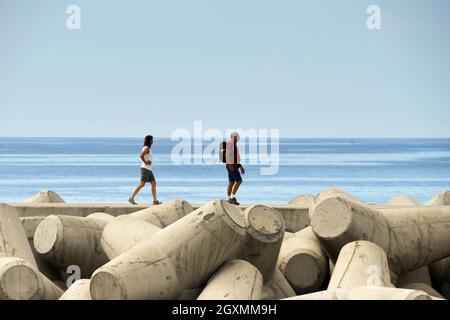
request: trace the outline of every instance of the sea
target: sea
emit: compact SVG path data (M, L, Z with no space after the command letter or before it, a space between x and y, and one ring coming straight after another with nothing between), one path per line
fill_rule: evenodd
M246 172L237 198L240 203L284 204L299 194L316 194L327 188L339 188L364 201L382 204L394 195L409 195L424 203L440 191L450 188L450 139L317 139L287 138L279 140L276 154L275 171L262 175L263 169L269 167L268 163L251 161L251 141L241 151ZM140 163L139 154L142 148L142 138L13 138L0 138L0 202L21 202L41 190L54 190L68 203L126 203L130 194L140 178ZM182 164L173 155L179 141L156 137L152 149L158 197L163 202L178 198L194 203L201 203L214 199L225 198L228 179L226 168L212 152L211 159L218 161L190 161L187 157ZM150 188L148 184L135 199L139 203L151 203ZM193 141L192 153L197 142ZM200 156L194 153L193 158Z

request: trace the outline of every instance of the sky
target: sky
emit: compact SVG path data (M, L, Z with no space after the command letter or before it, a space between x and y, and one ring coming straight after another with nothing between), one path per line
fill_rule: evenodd
M254 0L239 1L173 0L148 1L72 0L0 0L0 136L48 137L140 137L149 133L161 137L170 137L175 130L182 128L193 130L194 121L202 121L205 128L279 129L281 137L450 137L450 0L312 0L306 1L292 0L276 1ZM78 5L81 11L81 30L69 30L66 26L68 5ZM366 22L369 17L366 11L368 5L378 5L381 10L381 30L368 30Z

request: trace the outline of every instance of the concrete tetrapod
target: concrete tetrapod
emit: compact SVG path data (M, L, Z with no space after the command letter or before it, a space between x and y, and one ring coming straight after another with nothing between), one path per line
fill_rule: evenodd
M363 202L344 191L340 189L334 188L329 188L322 191L318 194L317 194L315 198L315 202L311 207L310 205L309 212L308 210L310 220L312 220L312 216L316 206L321 202L329 198L339 197L347 199L352 201L357 202L362 204Z
M88 279L80 279L73 283L63 294L59 299L60 300L92 300L90 294L90 280Z
M414 198L410 196L406 195L399 195L397 196L391 197L386 203L386 205L395 206L417 206L421 204Z
M95 271L91 279L90 290L93 299L177 299L184 290L198 288L207 281L210 277L224 262L234 259L241 253L242 243L246 235L245 223L242 211L237 207L223 200L217 200L208 203L158 232L150 238L139 243Z
M303 206L310 207L315 204L316 200L315 196L308 194L303 194L295 197L288 202L288 204Z
M438 286L439 291L446 299L450 300L450 282L445 281L441 283L440 282L439 288Z
M244 217L246 232L245 240L240 258L249 262L258 268L263 276L265 282L272 278L275 268L277 264L277 260L283 240L285 229L284 220L277 210L263 205L254 205L247 208L244 212Z
M141 241L149 238L161 229L145 221L130 215L123 215L116 218L107 225L102 232L101 243L103 250L110 260L111 260L123 253Z
M43 220L37 227L34 238L34 244L36 251L52 264L65 271L68 266L75 265L80 268L82 278L89 278L95 270L104 264L109 261L100 244L101 235L107 221L103 219L69 216L60 216L50 215Z
M202 292L196 300L260 300L262 295L263 282L263 278L259 270L249 262L242 260L233 260L224 264L211 278Z
M423 266L423 267L413 270L398 276L398 278L396 284L397 287L403 287L406 285L414 283L422 283L427 284L431 286L432 284L430 274L428 268L428 266Z
M316 200L316 204L326 199L334 197L342 197L356 202L363 203L360 200L348 193L340 189L336 188L329 188L322 190L320 193L315 196Z
M397 281L395 282L397 287L402 287L406 288L405 286L409 284L416 283L422 283L427 284L431 286L430 274L427 266L423 266L423 267L413 270L401 275L399 275ZM390 198L386 205L397 206L420 206L421 204L414 198L410 196L406 195L401 195ZM436 264L443 260L435 262Z
M387 254L390 269L397 274L402 274L421 267L450 255L450 208L444 207L428 207L422 206L411 208L396 208L377 210L356 202L339 197L327 199L318 204L314 210L312 222L312 229L332 259L335 260L343 246L348 243L359 240L367 240L380 246Z
M26 203L37 203L35 204L44 203L65 203L65 202L56 192L49 190L45 190L41 191L29 198L24 201Z
M295 237L295 233L285 231L283 239L283 241L285 241L291 238Z
M0 300L6 299L11 300L56 300L64 292L54 284L39 272L36 267L29 262L23 259L14 257L0 257Z
M437 283L440 283L444 281L450 281L450 256L445 258L434 262L429 265L429 270L432 280ZM438 194L426 203L426 205L431 206L450 206L450 190L444 190Z
M86 216L87 219L90 219L95 223L101 228L103 229L107 224L115 219L115 217L109 214L101 212L96 212Z
M450 206L450 190L444 190L431 199L426 203L426 205L431 206Z
M46 216L32 216L30 217L21 217L20 220L25 231L28 240L29 246L31 250L35 260L38 268L40 272L44 274L49 280L56 281L61 279L60 271L54 266L47 262L35 249L33 243L34 234L36 229L38 225Z
M281 272L278 267L276 267L273 276L263 287L262 300L277 300L295 296L296 294L284 276Z
M280 270L297 294L303 294L319 290L323 285L328 274L328 258L322 249L319 241L312 231L311 226L296 233L295 236L283 242L278 259L278 266Z
M437 283L438 283L446 281L450 281L450 257L448 257L432 263L428 266L429 268L430 275L433 281Z
M432 297L425 292L417 290L402 289L398 288L378 287L359 287L361 288L356 288L349 291L348 300L432 300Z
M37 268L37 265L27 238L26 234L16 210L16 209L8 205L0 203L0 257L15 257L24 259Z
M324 291L307 294L289 298L283 300L432 300L432 297L426 293L422 291L406 289L386 287L358 287L360 288L348 289L332 289Z
M136 217L145 221L157 227L164 228L173 223L179 219L194 211L191 205L187 201L176 199L160 205L155 205L150 207L130 214L130 216Z
M393 287L390 278L390 274L386 255L383 249L376 244L366 241L356 241L346 244L341 250L328 286L327 290L334 289L351 289L368 286L385 287Z
M436 298L440 300L443 299L445 299L445 297L443 296L434 289L431 285L424 283L409 283L398 287L401 288L415 290L419 290L425 292L433 298Z

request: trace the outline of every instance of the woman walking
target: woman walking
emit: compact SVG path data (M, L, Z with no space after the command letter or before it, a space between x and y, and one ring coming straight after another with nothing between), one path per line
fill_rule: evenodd
M137 204L134 199L140 190L144 187L147 182L151 182L151 191L153 199L153 204L158 205L162 203L157 200L156 189L156 181L153 174L153 159L151 149L153 142L153 136L147 135L144 139L144 145L140 155L141 163L141 169L140 167L141 174L141 178L139 183L136 187L129 199L128 202L134 205L138 205Z

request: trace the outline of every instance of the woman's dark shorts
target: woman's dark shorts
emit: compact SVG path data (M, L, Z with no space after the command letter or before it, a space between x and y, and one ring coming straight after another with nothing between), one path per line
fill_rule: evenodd
M141 174L141 181L144 182L148 182L155 181L155 179L152 171L142 167L140 168Z
M242 180L241 174L240 173L239 168L235 168L234 170L229 170L227 167L229 182L241 182Z

